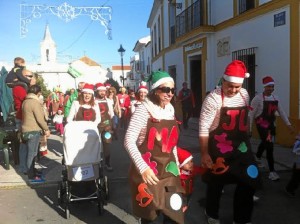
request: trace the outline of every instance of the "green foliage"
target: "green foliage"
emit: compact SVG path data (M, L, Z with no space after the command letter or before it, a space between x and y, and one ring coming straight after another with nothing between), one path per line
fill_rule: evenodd
M109 83L112 87L116 88L117 92L119 91L120 87L118 82L111 78L110 78L104 83Z
M51 91L47 89L46 84L45 86L44 80L42 76L38 76L37 81L37 83L36 84L40 86L42 91L42 94L45 100L49 95L50 95Z

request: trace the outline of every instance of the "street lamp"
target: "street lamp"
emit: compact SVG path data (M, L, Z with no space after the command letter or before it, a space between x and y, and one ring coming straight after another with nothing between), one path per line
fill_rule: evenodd
M124 85L124 79L125 81L124 72L123 61L123 57L125 53L126 50L122 47L122 44L120 44L120 49L119 47L118 51L121 57L121 63L122 73L122 77L123 87Z

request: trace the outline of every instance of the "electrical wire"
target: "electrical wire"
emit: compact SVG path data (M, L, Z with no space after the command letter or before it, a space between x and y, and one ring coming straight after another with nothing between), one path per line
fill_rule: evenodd
M94 21L92 19L90 22L80 35L66 48L58 52L58 54L60 54L68 50L75 45L86 32ZM111 0L107 0L104 4L101 5L101 7L103 7Z

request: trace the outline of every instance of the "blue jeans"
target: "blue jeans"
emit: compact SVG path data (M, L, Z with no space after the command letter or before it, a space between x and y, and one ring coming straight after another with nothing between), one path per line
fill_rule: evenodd
M34 170L35 161L35 157L37 156L39 144L40 138L40 133L35 133L37 134L30 134L29 138L28 136L28 141L26 142L27 152L27 162L28 172L27 174L29 179L33 179L36 175L35 168Z
M24 173L28 171L27 162L27 145L24 143L20 143L19 150L19 172L20 172Z

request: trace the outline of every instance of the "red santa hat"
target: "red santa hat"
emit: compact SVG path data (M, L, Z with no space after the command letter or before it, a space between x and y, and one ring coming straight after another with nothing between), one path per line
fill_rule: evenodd
M274 85L275 84L274 80L271 76L267 76L262 79L263 84L264 88L265 86Z
M102 83L96 83L96 90L106 90L106 88L104 84Z
M190 161L190 159L191 161L193 157L191 153L190 152L179 147L177 147L177 153L179 162L179 166L180 168Z
M84 92L94 94L94 85L92 84L85 83L84 88L83 86L82 92Z
M63 112L63 110L61 106L60 108L59 106L58 111Z
M248 78L250 75L247 71L245 64L241 61L237 60L235 60L228 64L227 66L224 73L223 77L226 81L236 83L243 83L244 78Z
M148 87L146 86L146 82L141 82L140 85L141 86L139 86L137 91L140 92L140 90L143 90L147 92L148 94Z
M106 90L107 88L108 90L111 86L111 84L109 83L105 83Z

